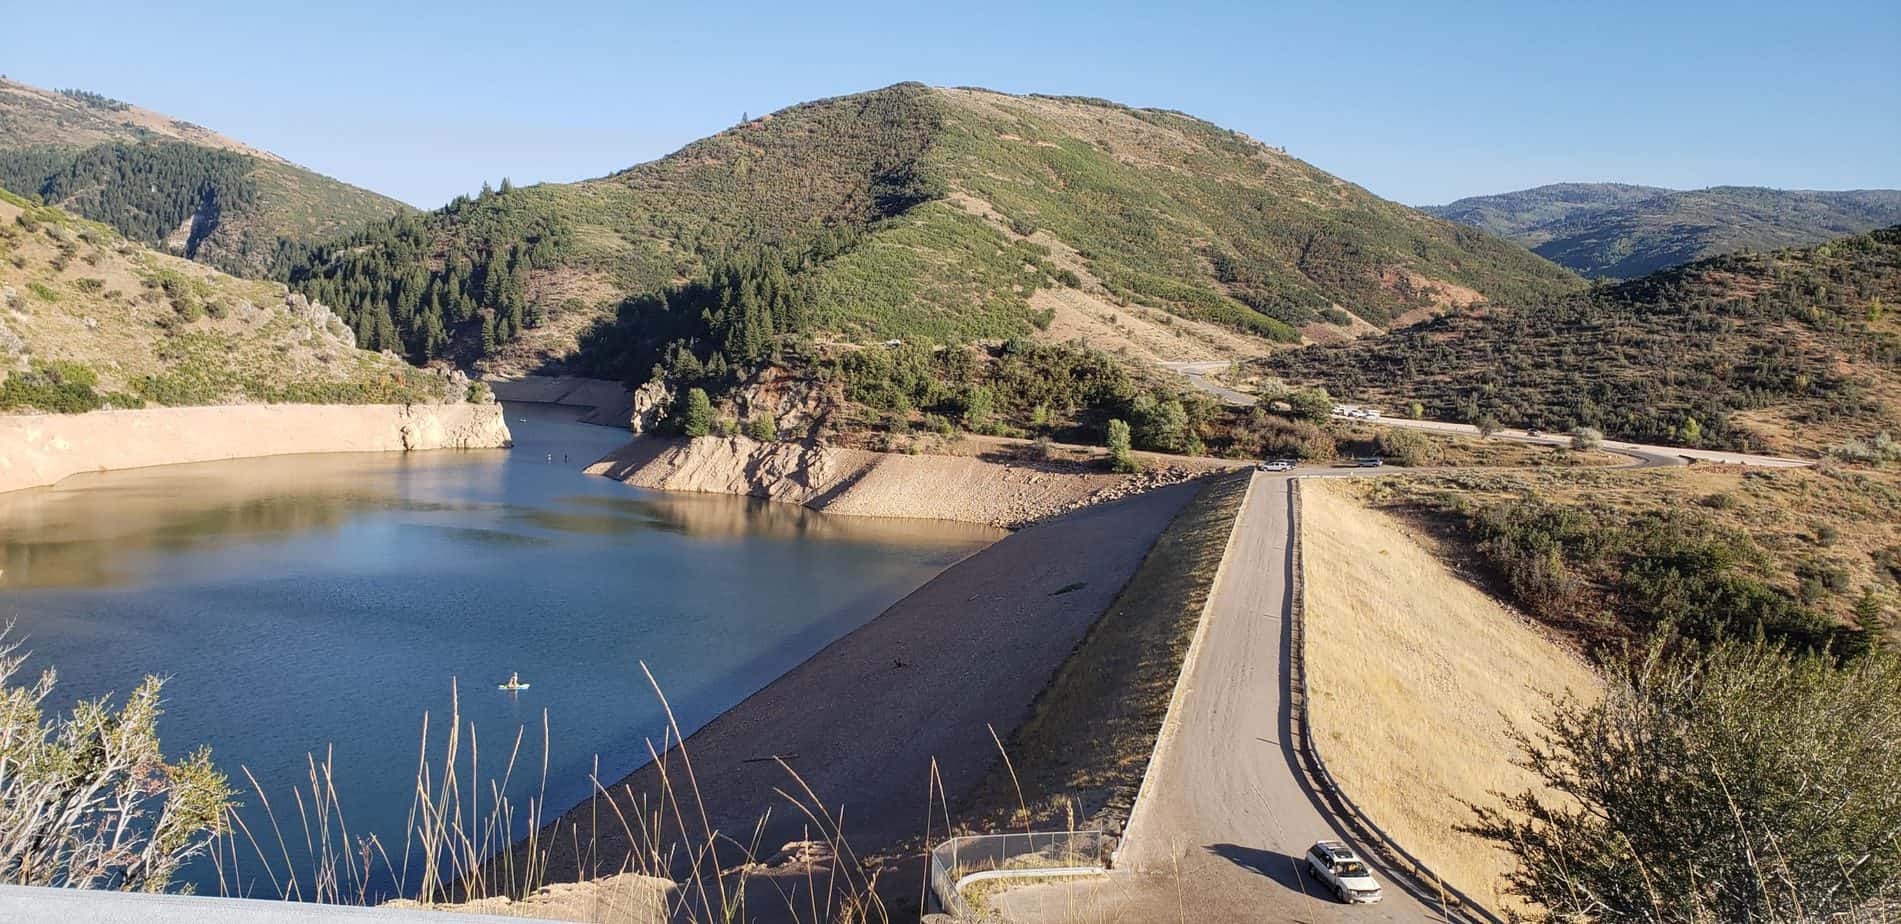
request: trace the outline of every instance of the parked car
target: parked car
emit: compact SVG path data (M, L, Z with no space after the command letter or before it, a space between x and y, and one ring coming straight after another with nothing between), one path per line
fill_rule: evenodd
M1383 459L1376 457L1364 457L1355 460L1355 465L1358 467L1368 468L1383 467Z
M1527 435L1531 437L1539 437L1543 435L1541 429L1535 427L1531 427L1526 430Z
M1259 471L1280 472L1290 471L1294 468L1296 463L1291 460L1280 459L1282 460L1261 461L1257 467Z
M1307 865L1312 872L1340 901L1348 903L1377 903L1383 898L1381 887L1374 879L1368 865L1350 848L1340 841L1322 840L1312 846L1306 856Z

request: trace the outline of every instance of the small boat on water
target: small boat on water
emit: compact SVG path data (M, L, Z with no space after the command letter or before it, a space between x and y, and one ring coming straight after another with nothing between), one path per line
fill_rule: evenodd
M499 690L512 692L530 689L531 684L521 681L518 672L513 672L509 681L497 685Z

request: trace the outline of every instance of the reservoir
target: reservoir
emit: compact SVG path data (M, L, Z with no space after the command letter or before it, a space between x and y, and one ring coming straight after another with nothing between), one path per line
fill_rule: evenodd
M548 818L589 796L593 774L608 783L647 760L649 740L658 748L666 719L640 665L648 666L689 733L1003 533L957 523L830 516L747 498L651 493L579 471L626 439L625 431L576 423L573 411L531 404L507 407L514 450L290 456L77 475L54 487L0 494L0 619L31 656L23 672L59 671L49 710L66 711L75 700L128 692L148 673L169 678L159 732L169 759L205 744L231 778L259 849L243 842L222 876L204 860L189 869L201 892L273 897L284 890L256 860L261 850L280 880L310 878L302 812L314 834L312 766L333 768L333 791L352 846L373 834L392 862L375 861L371 889L389 895L406 888L385 866L397 866L417 786L419 752L427 714L432 758L439 763L453 698L461 714L463 801L479 816L499 792L521 807L542 795L544 727ZM530 688L511 693L496 687L516 672ZM472 740L480 786L467 785ZM502 775L520 736L519 754L504 786ZM283 843L262 808L268 798Z

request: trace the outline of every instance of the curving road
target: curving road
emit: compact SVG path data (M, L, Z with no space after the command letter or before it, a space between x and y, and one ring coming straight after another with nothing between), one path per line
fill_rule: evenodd
M989 904L1011 921L1059 924L1074 921L1458 921L1432 895L1414 894L1408 881L1371 856L1387 896L1378 906L1345 907L1316 885L1299 859L1316 839L1337 838L1355 843L1313 783L1297 749L1292 604L1293 574L1290 487L1293 477L1326 472L1311 468L1286 474L1255 473L1227 549L1208 612L1203 619L1111 873L1103 877L1018 887L992 896ZM1637 466L1678 465L1695 460L1767 466L1807 466L1803 460L1606 441L1603 448L1633 456ZM1198 386L1233 404L1252 404L1253 398L1204 379L1218 364L1168 364ZM1469 424L1383 419L1385 424L1477 436ZM1556 445L1569 440L1506 429L1493 437Z
M1255 473L1238 519L1206 614L1181 681L1180 699L1173 705L1111 874L1100 878L1017 888L993 896L989 903L1011 921L1059 923L1073 921L1446 921L1431 901L1409 894L1390 870L1380 869L1387 898L1377 906L1342 906L1314 882L1299 859L1316 839L1348 838L1304 771L1296 746L1292 667L1290 474Z

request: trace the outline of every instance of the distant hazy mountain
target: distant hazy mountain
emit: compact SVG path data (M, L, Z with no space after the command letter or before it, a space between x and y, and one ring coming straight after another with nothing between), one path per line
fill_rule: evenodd
M1423 211L1510 238L1551 260L1588 277L1633 278L1669 266L1733 252L1808 245L1901 222L1901 190L1808 191L1744 187L1720 187L1682 191L1634 185L1565 183L1508 193L1462 199L1447 205L1427 207Z
M255 275L266 269L281 240L304 242L330 238L377 220L413 211L403 203L321 175L197 125L96 94L77 90L48 91L0 78L0 185L110 226L134 240L231 271Z

